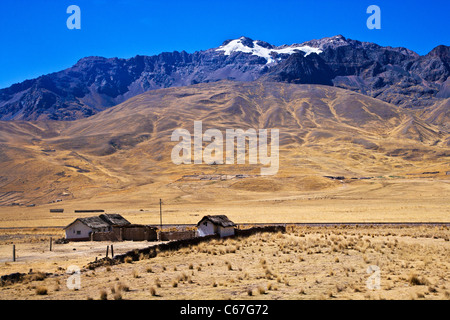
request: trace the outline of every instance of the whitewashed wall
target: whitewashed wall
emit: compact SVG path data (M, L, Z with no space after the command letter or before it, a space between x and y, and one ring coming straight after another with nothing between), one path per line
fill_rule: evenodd
M79 221L76 221L76 222L66 229L66 239L77 239L90 238L90 234L93 230L87 226ZM80 234L77 234L77 231L80 231Z
M213 235L215 232L215 226L209 221L205 221L200 224L200 226L198 226L197 233L199 237L205 237L203 236Z

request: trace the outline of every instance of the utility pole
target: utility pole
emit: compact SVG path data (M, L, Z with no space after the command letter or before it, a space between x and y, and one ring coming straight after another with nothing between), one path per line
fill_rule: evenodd
M160 242L162 238L162 199L160 199L160 240L159 238Z

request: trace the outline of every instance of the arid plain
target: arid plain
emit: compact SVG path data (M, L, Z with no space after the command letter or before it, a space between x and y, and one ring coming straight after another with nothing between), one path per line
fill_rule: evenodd
M119 213L133 223L160 224L159 199L163 199L163 224L195 224L206 214L225 214L236 223L417 222L450 222L450 174L450 136L444 127L449 115L441 114L443 126L430 124L424 111L405 110L369 97L333 87L258 82L240 84L224 81L217 83L159 90L143 94L90 118L71 122L0 122L0 210L1 260L8 259L12 242L24 246L24 250L31 250L36 243L45 248L49 236L62 236L61 227L86 214L75 214L76 209L102 209L109 213ZM204 129L215 128L220 129L276 128L280 130L280 158L278 175L260 177L261 165L173 165L170 156L175 143L169 140L173 129L184 128L193 133L193 122L202 120ZM385 247L399 240L410 251L410 246L423 245L437 264L426 262L429 272L426 289L429 294L415 290L402 294L401 298L433 297L448 298L448 228L428 227L424 243L415 240L417 229L402 237L402 229L377 227L375 242ZM323 245L331 254L307 255L308 249L315 250L309 243L301 252L324 268L324 274L301 284L291 278L289 290L278 290L278 298L299 298L303 289L306 293L305 298L374 298L353 288L351 294L342 295L336 285L341 283L341 278L331 287L336 275L328 277L331 262L345 258L349 253L344 250L338 256L327 241ZM347 233L343 228L320 230L300 229L266 240L276 245L281 241L306 234L320 242ZM135 265L116 266L101 272L102 282L130 273L130 288L137 287L130 271L138 267L140 275L150 262L140 262ZM2 289L1 298L40 298L22 284L16 288ZM232 298L236 296L219 283L225 279L218 277L216 287L204 276L198 283L207 283L217 298ZM275 252L263 250L262 257L257 256L259 243L253 249L243 239L244 255L255 259L255 269L261 257L268 261ZM266 283L251 281L239 287L237 297L251 298L246 289L277 283L277 276ZM164 264L161 259L167 258L168 268L187 268L186 273L193 273L189 266L180 265L176 254L157 258L154 263ZM86 263L102 253L100 248L90 256L54 262L65 267L71 262ZM24 267L52 273L57 266L36 261ZM180 292L163 285L161 297L169 299L186 297ZM44 297L73 298L76 293L60 290ZM372 237L370 229L352 230L356 242L360 232L364 239ZM3 261L2 274L14 272L14 264ZM322 283L325 279L331 283L318 290L312 289L316 280ZM402 262L418 267L419 258L404 258ZM378 254L383 250L374 248L375 259L389 259L389 255ZM98 298L98 291L76 296L82 298ZM398 275L407 284L411 275L409 270ZM123 293L124 298L142 298L148 295ZM213 261L207 253L201 270ZM357 279L368 277L361 265ZM231 268L238 268L239 262L230 256ZM65 213L49 213L54 208L63 208ZM279 278L292 272L280 268ZM162 282L169 281L169 274L159 275ZM299 257L293 253L282 257L295 260ZM226 269L223 259L213 265ZM375 297L398 298L394 293ZM342 272L356 262L348 261L349 265L342 266ZM295 274L309 274L303 268ZM247 270L252 278L257 273ZM314 293L308 296L309 286ZM272 296L261 294L259 298Z

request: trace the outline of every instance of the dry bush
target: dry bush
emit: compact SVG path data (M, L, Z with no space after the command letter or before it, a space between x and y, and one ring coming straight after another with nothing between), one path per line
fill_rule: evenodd
M122 300L122 294L119 292L115 293L113 296L114 300ZM104 300L106 300L105 298Z
M131 257L127 256L124 260L125 263L132 263L133 261L133 259Z
M117 287L118 291L121 291L126 292L130 291L130 290L129 286L121 283L119 283Z
M260 286L259 288L258 286L258 290L259 294L266 294L266 291L264 287Z
M414 286L419 285L429 285L429 281L426 278L417 276L416 274L412 274L408 279L409 284Z
M37 287L35 291L37 295L47 295L48 293L48 291L46 287L40 286L38 287Z
M107 300L108 295L106 291L104 290L103 289L100 293L100 300Z

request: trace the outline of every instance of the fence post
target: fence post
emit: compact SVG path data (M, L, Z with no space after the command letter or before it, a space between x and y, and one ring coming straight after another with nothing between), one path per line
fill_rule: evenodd
M13 262L17 261L16 260L16 253L15 246L13 243Z
M106 253L106 258L108 258L109 248L109 246L107 246Z
M50 251L52 251L52 237L50 237Z
M111 257L113 260L114 256L114 249L112 243L111 245Z

